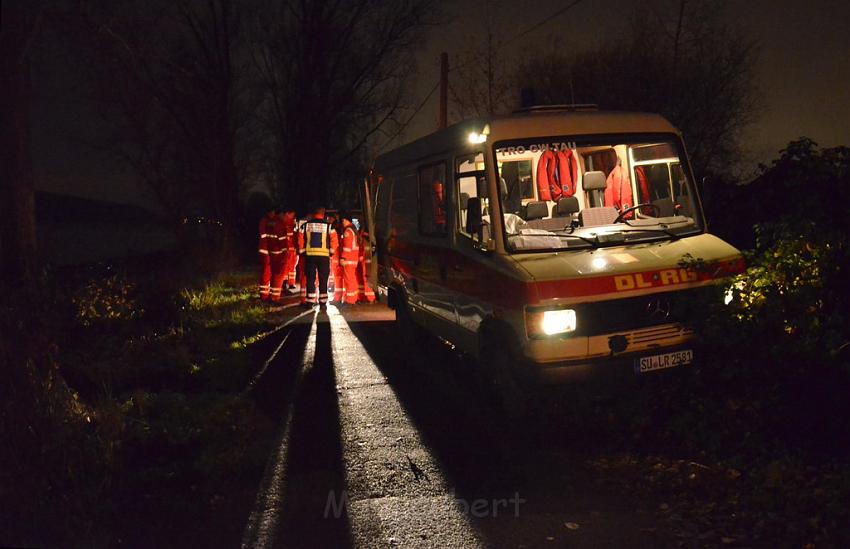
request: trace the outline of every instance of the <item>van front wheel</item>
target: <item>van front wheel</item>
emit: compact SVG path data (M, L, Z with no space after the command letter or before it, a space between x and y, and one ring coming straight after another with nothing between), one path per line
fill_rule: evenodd
M524 418L531 414L534 390L534 384L526 372L521 371L525 361L519 354L515 345L513 336L505 331L491 328L483 330L480 336L480 351L479 366L484 376L493 388L498 403L508 417L514 419Z

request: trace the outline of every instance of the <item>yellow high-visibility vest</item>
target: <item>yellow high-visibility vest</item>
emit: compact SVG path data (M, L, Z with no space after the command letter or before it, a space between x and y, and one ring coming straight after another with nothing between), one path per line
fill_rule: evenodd
M302 231L304 235L305 251L306 255L311 256L317 256L330 257L330 236L331 226L327 221L313 218L308 220L303 226Z

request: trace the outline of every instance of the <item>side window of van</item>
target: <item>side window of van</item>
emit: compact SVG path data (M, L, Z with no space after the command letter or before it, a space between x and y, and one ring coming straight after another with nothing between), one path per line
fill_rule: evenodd
M390 238L411 234L416 231L417 189L417 177L415 173L389 177L392 181L391 194L391 204L389 208L389 215L391 230Z
M376 217L375 222L378 241L379 245L386 240L389 235L388 228L393 178L388 178L380 177L377 189L375 211Z
M421 167L418 174L419 191L418 214L420 234L430 236L447 236L446 163L438 163L432 165Z
M487 215L486 179L484 173L483 155L481 153L457 158L455 169L456 174L457 212L457 230L460 234L473 237L467 230L466 223L468 202L470 198L482 198L484 207L483 214Z

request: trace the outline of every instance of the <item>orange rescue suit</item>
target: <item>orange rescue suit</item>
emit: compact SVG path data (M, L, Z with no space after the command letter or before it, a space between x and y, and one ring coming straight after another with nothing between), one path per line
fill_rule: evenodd
M347 220L343 220L343 232L340 256L340 263L343 272L344 302L348 304L353 304L357 302L359 293L357 272L360 255L359 239L354 226Z
M270 212L259 221L259 242L258 251L260 255L261 273L258 287L261 299L266 300L280 296L279 287L276 293L272 280L282 271L282 244L279 238L280 222L274 213Z

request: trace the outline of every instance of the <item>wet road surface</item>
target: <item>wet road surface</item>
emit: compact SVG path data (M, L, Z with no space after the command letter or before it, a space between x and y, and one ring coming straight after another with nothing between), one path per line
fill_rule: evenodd
M653 520L658 502L645 500L603 479L587 465L588 453L563 430L539 423L518 425L504 419L474 372L473 362L437 340L424 340L414 349L403 348L394 326L394 313L379 304L323 313L294 311L275 336L278 342L266 366L260 370L250 389L264 412L279 420L279 434L243 536L242 547L660 547L668 544L654 535Z

